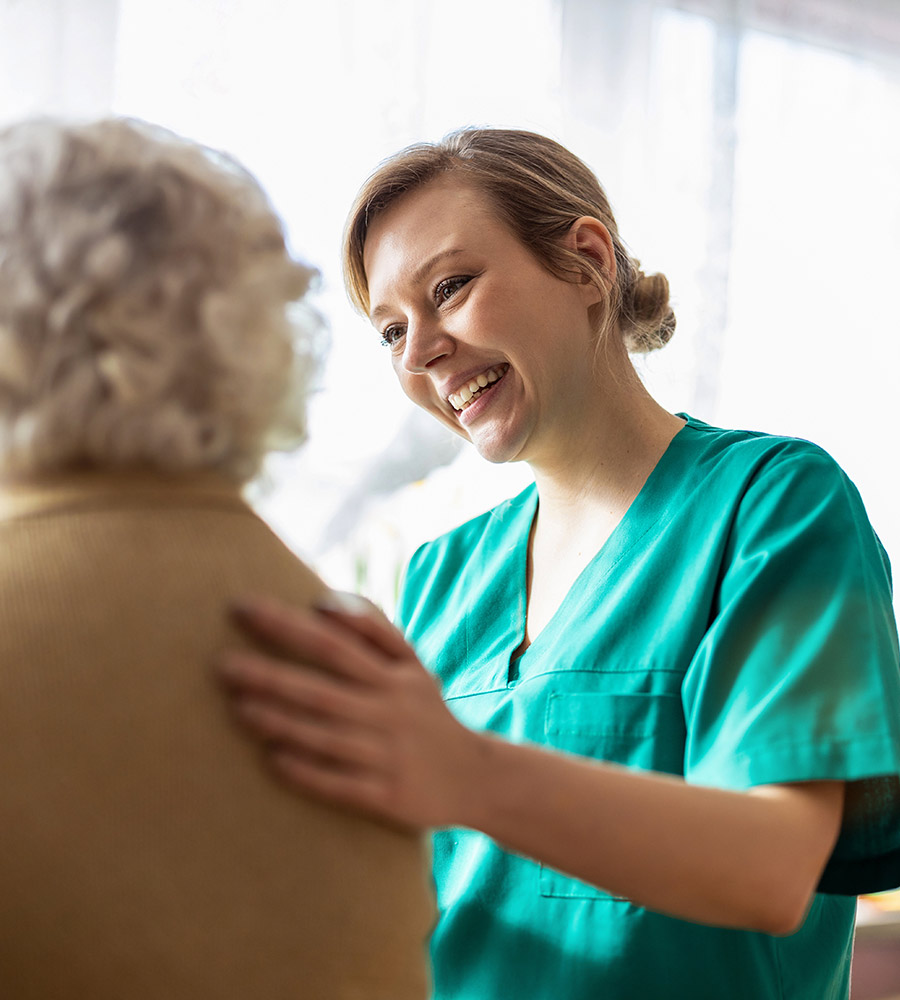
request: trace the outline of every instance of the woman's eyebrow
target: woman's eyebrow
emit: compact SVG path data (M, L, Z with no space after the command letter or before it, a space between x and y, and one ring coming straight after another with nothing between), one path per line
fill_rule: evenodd
M417 284L438 264L447 259L465 252L462 248L450 248L439 252L430 257L413 271L410 279L413 286ZM369 317L373 323L382 318L391 311L388 306L379 304L370 310Z

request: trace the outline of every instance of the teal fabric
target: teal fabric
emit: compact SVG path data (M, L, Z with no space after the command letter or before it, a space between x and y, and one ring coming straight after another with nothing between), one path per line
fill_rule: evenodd
M900 884L900 669L888 563L853 485L831 458L810 442L714 428L688 417L615 532L580 576L555 616L520 658L512 659L524 636L526 545L538 498L533 488L418 550L408 568L398 614L405 632L440 679L451 710L468 726L628 766L682 775L690 782L739 789L765 783L818 779L853 781L841 838L804 926L789 938L699 925L657 914L502 849L480 832L444 829L435 835L435 874L440 918L432 941L436 1000L575 1000L671 998L750 1000L846 1000L856 899L847 894Z

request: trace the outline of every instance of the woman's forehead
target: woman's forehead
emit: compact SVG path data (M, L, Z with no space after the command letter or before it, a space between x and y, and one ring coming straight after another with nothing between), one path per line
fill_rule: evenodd
M369 295L369 316L376 318L383 300L390 300L400 285L415 285L426 279L435 267L473 251L485 249L495 229L503 226L489 199L473 185L442 177L405 194L376 217L369 227L363 255Z
M387 232L407 227L414 231L421 228L423 222L431 223L435 229L442 225L471 222L482 223L489 217L499 221L492 199L472 182L453 174L439 176L412 190L405 193L384 209L369 225L366 244L373 238L381 238Z

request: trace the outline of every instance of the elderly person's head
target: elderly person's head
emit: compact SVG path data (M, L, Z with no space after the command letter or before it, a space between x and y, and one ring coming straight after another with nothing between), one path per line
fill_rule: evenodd
M213 470L239 482L252 476L269 447L300 443L304 428L303 392L311 361L309 345L296 345L297 327L289 318L290 305L304 296L315 272L290 258L279 219L255 180L233 160L143 122L113 119L82 125L35 119L0 131L0 476L34 476L74 469L147 468L168 472Z

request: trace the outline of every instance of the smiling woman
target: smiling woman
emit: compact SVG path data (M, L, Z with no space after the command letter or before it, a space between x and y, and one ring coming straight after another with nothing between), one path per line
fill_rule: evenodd
M325 800L416 829L435 828L434 869L440 917L431 942L437 1000L647 998L786 1000L847 997L856 893L900 883L900 671L888 563L854 486L830 457L810 442L722 428L661 408L636 377L628 353L661 346L675 329L664 276L645 276L624 248L604 193L586 165L552 140L526 132L468 128L435 145L416 145L385 162L365 185L351 211L344 244L347 285L355 304L374 319L404 393L493 462L526 461L536 481L518 496L420 548L409 563L398 612L405 639L373 610L329 601L314 615L269 602L244 604L240 617L248 631L276 645L278 657L233 651L223 665L242 718L291 785Z
M410 147L364 183L349 214L344 246L344 270L350 300L376 323L381 317L378 306L372 307L370 280L364 261L370 221L405 194L443 176L465 181L469 190L483 193L488 199L488 217L500 221L557 277L585 276L609 286L608 314L615 312L618 325L629 351L641 352L664 346L675 330L675 316L668 304L668 284L662 275L645 276L619 236L608 199L591 171L576 156L545 137L530 133L499 130L459 130L437 145L424 143ZM596 217L608 231L616 263L614 275L605 275L599 263L574 251L559 240L580 216ZM450 247L440 251L412 274L413 281L422 279L424 271L463 252Z
M373 314L383 317L394 367L406 395L472 442L483 456L494 462L531 458L550 448L557 457L570 439L567 429L594 396L592 360L598 342L590 309L603 301L597 284L560 280L532 254L497 216L487 196L453 174L430 181L381 213L370 225L363 259ZM607 230L585 217L564 238L613 278L616 272ZM407 275L404 261L429 258L429 266ZM472 402L480 378L494 386ZM457 249L431 256L429 248L448 244ZM554 414L554 421L536 421L539 413ZM451 396L462 402L468 393L468 407L453 404ZM571 357L580 359L573 371ZM554 339L547 335L557 325Z

